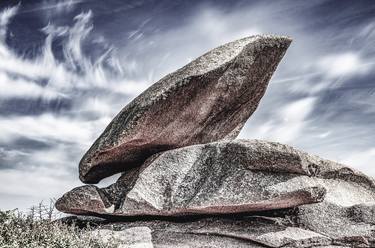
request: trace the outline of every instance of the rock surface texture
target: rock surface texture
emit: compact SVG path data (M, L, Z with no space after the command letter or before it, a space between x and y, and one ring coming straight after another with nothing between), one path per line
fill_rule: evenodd
M108 222L108 220L84 221L86 217L76 217L76 221L86 224L99 225L98 230L104 230L106 234L110 230L115 237L121 236L128 245L123 247L131 247L129 241L143 242L152 247L163 247L167 248L178 247L231 247L274 248L287 247L298 248L302 247L337 248L362 247L375 247L374 224L374 217L365 221L358 217L353 208L359 209L368 215L374 211L374 207L353 206L348 208L334 207L329 203L323 202L315 206L305 205L291 209L267 211L249 215L214 217L194 219L174 220L147 220ZM137 233L128 234L137 229ZM147 237L142 239L138 237Z
M289 38L272 36L253 36L225 44L203 55L177 71L166 76L149 88L125 107L113 120L84 156L81 161L79 167L80 179L86 183L96 183L106 177L133 167L140 166L150 155L162 151L194 144L206 143L223 139L231 139L235 138L249 117L256 109L267 87L269 80L286 51L291 41Z
M137 222L132 224L122 223L121 228L146 227L151 229L153 234L160 232L161 244L167 242L173 247L182 234L187 243L198 240L194 236L212 235L213 247L220 247L219 243L228 242L231 246L250 243L271 247L310 247L314 245L345 244L357 243L372 244L374 237L375 184L372 179L361 173L343 165L313 156L283 144L256 140L223 141L180 148L156 154L149 158L142 167L123 174L115 184L103 189L90 185L79 187L67 193L57 202L56 207L66 213L93 215L105 217L148 217L152 216L173 218L192 216L223 216L193 222L183 223L152 221ZM285 214L277 217L267 217L257 213L266 211L280 215L282 209L295 208ZM241 214L240 220L228 218L230 214ZM219 241L226 237L227 241Z
M122 244L118 247L203 247L270 247L274 248L289 247L375 247L375 181L362 173L344 165L317 157L283 144L258 140L234 140L247 119L256 109L271 76L290 43L289 38L270 36L254 36L226 44L213 50L157 82L122 110L85 155L80 164L80 177L82 181L92 183L117 172L122 172L121 177L113 184L105 188L89 185L77 187L63 195L56 203L56 208L66 213L86 216L74 216L59 220L68 224L74 222L80 227L90 223L97 227L90 234L105 241L116 240Z
M56 205L60 211L76 214L96 214L128 216L172 216L202 214L210 215L239 213L288 208L306 204L319 202L324 199L338 205L349 206L353 203L370 203L375 202L374 181L361 173L336 163L316 157L282 144L255 140L234 140L195 145L168 151L154 155L148 159L142 167L123 174L115 184L103 189L88 185L76 188L59 199Z

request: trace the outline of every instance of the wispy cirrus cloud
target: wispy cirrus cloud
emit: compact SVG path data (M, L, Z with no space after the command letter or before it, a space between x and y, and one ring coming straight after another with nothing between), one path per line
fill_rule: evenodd
M280 142L287 143L292 141L300 137L303 133L306 126L309 125L308 118L312 111L314 107L316 100L314 97L307 97L289 103L275 111L271 119L254 128L253 129L250 134L242 133L242 137L245 138L249 135L255 138L270 140L276 140Z
M21 9L22 5L4 9L0 14L0 103L4 106L26 100L48 104L53 99L71 102L70 107L62 112L55 112L52 108L38 115L28 114L24 111L17 110L17 106L12 107L16 111L20 111L18 115L11 113L0 113L0 152L1 156L0 165L0 178L1 184L0 195L8 197L12 195L20 201L17 196L23 197L24 201L20 207L22 208L58 195L64 187L66 190L74 185L78 185L77 164L84 151L107 124L122 104L118 99L127 97L139 91L139 86L134 83L121 86L123 82L122 69L114 55L114 48L110 47L104 39L95 40L95 46L101 52L94 55L83 52L83 47L90 43L87 39L92 33L92 21L93 15L91 11L83 12L75 17L71 26L56 26L51 22L35 32L44 32L45 40L37 56L28 58L14 52L8 45L6 40L9 33L8 26L12 19ZM56 42L62 44L61 50L62 58L56 57ZM0 207L9 206L12 205L4 202ZM118 86L119 90L113 91ZM114 96L110 97L113 92Z
M326 74L326 76L330 78L334 78L348 76L354 76L360 74L366 74L371 68L374 64L374 62L366 61L362 58L359 53L355 52L349 52L351 51L341 54L329 55L322 58L317 64L318 70Z

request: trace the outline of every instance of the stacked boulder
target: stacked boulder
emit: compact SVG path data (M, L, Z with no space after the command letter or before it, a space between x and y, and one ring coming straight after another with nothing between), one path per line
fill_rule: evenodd
M235 140L242 127L257 107L266 90L268 82L291 42L290 38L277 36L253 36L225 44L208 52L177 71L164 77L127 105L113 120L84 156L79 164L80 180L91 184L76 188L65 194L56 203L56 208L65 213L100 217L107 220L94 232L105 235L111 229L124 241L124 247L351 247L371 247L375 245L375 181L360 172L343 165L314 156L282 144L257 140ZM93 185L102 179L121 172L121 176L115 183L105 188L99 188Z

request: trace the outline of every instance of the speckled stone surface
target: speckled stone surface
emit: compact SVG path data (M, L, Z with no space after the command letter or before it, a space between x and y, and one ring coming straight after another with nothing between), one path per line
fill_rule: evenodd
M110 218L101 223L100 229L108 229L126 236L133 230L147 230L140 236L151 235L151 247L310 247L344 248L349 247L375 247L375 188L373 179L349 167L311 155L283 144L256 140L234 140L217 142L180 148L156 154L147 160L142 167L123 174L115 184L103 189L88 185L74 189L63 196L57 203L56 207L64 212L105 217Z
M140 166L150 155L162 151L195 144L207 143L223 139L232 139L236 137L248 118L256 109L267 87L268 82L291 42L290 38L278 36L261 35L245 38L229 43L214 49L198 58L179 70L166 76L149 88L125 107L112 121L83 157L79 167L80 179L86 183L96 183L106 177L133 167Z
M201 214L215 215L219 214L240 213L295 207L300 205L320 202L324 199L326 203L345 208L360 204L375 204L374 180L365 175L346 166L311 155L288 146L273 142L254 140L234 140L217 142L180 148L156 154L147 160L142 167L123 174L115 184L103 189L88 185L76 188L66 194L56 202L56 206L60 211L76 214L91 214L121 216L177 216ZM99 195L103 201L98 200Z
M153 248L154 246L152 240L151 229L145 226L135 226L137 227L132 227L124 229L125 230L115 231L108 229L97 229L90 232L90 234L95 238L99 238L105 243L115 242L121 244L116 248Z
M118 247L182 247L254 247L289 248L306 247L337 248L360 247L375 247L375 183L373 179L349 167L311 155L283 144L256 140L234 140L248 118L255 110L266 89L268 82L289 45L291 40L285 37L267 36L254 36L228 43L209 52L177 71L163 78L130 103L119 113L85 155L80 164L80 177L83 182L94 183L117 172L123 172L117 182L105 188L88 185L78 187L64 194L56 203L56 208L64 212L78 215L60 221L84 227L87 223L94 224L95 229L90 233L106 242L114 238L122 244Z
M314 247L325 248L374 247L375 243L374 230L374 225L363 226L363 222L353 217L350 210L343 208L332 208L324 203L319 203L321 211L326 211L321 216L317 216L312 212L306 211L306 207L314 205L307 205L291 209L262 212L250 215L217 217L176 220L148 220L108 222L94 222L95 226L100 223L96 228L104 233L113 232L115 237L121 236L128 245L133 240L146 243L150 247L150 238L152 247L163 247L167 248L178 247L190 248L197 247L252 247L256 248L265 247L278 248L283 247L288 248L310 248ZM74 217L81 222L87 217ZM319 226L313 227L315 220L321 223ZM145 237L144 241L138 237ZM326 221L321 221L324 217ZM348 231L349 224L351 228Z

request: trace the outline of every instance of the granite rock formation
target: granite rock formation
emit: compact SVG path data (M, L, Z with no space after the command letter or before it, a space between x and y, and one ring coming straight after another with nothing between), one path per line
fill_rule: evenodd
M212 248L225 244L236 247L304 247L310 247L326 245L346 245L350 244L369 245L375 243L375 187L374 180L360 172L343 165L311 155L286 145L258 140L232 140L190 146L167 151L153 155L141 167L124 173L115 184L103 189L91 185L75 188L58 200L56 207L63 212L112 218L121 216L123 221L130 217L140 221L118 223L120 230L143 228L153 235L151 244L162 247L184 247L198 247L210 244ZM159 218L173 217L175 220L184 219L183 224L165 220L141 221L152 216ZM198 219L205 216L215 216L210 218Z
M56 206L60 211L76 214L88 214L128 216L143 216L147 215L164 216L172 216L202 214L212 215L251 212L294 207L305 204L320 202L324 198L334 204L348 206L352 203L362 203L375 202L374 181L365 175L350 168L303 152L286 145L265 141L233 140L197 145L171 150L157 154L149 158L141 168L123 174L115 184L105 189L100 189L95 186L89 185L76 188L66 194L57 201Z
M64 194L56 203L56 208L64 212L79 215L59 220L68 223L75 223L82 227L89 223L97 227L90 234L105 241L116 239L122 243L120 247L282 247L375 247L375 181L362 173L344 165L314 156L289 146L273 142L254 140L234 140L246 120L255 110L266 89L269 80L290 43L289 38L270 36L254 36L226 44L211 51L179 70L167 76L152 86L122 110L85 155L80 164L80 177L83 182L93 183L117 172L122 172L121 177L113 184L105 188L89 185L78 187Z
M177 71L166 76L153 85L127 105L113 120L92 146L82 159L79 166L80 179L85 183L96 183L106 177L133 167L140 166L150 155L162 151L195 144L206 143L223 139L231 139L235 138L249 117L256 109L267 87L268 82L291 42L290 38L273 36L253 36L225 44L208 52Z
M185 247L210 247L214 248L229 247L274 248L301 248L305 247L334 248L375 247L375 220L374 215L375 205L355 205L348 207L336 206L323 201L322 203L300 206L292 209L276 210L237 216L231 215L218 217L192 218L185 218L181 220L154 220L120 221L114 222L103 219L95 219L82 216L70 217L68 223L79 223L83 226L92 225L97 225L97 231L94 235L102 234L104 240L114 236L124 240L124 247L130 247L143 244L147 247L164 248Z

